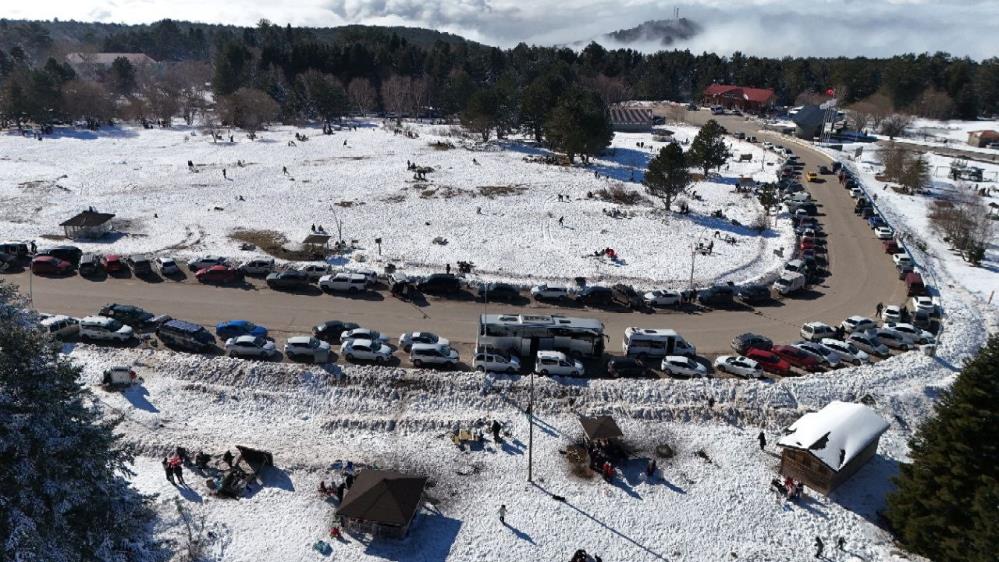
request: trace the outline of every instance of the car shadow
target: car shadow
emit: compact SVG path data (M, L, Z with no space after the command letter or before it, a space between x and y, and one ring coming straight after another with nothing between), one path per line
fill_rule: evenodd
M324 294L322 290L317 285L309 285L297 288L274 287L268 286L268 288L276 292L307 296L320 296Z

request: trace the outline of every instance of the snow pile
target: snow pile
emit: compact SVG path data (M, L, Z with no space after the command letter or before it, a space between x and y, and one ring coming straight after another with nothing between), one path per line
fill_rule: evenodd
M231 142L214 142L188 128L158 129L125 128L95 133L60 129L43 143L13 134L0 135L0 200L0 228L5 238L53 240L63 233L59 224L88 206L115 214L120 233L98 243L79 243L86 251L161 254L184 258L208 252L245 260L260 253L243 251L232 235L235 230L272 231L295 247L319 224L334 236L357 241L358 250L335 263L375 268L391 261L414 273L437 271L458 261L471 261L482 278L527 282L566 281L578 276L650 286L676 284L689 277L692 246L720 231L736 238L736 244L719 244L710 258L696 260L698 285L762 277L780 265L772 250L794 243L788 220L760 235L750 227L760 219L761 207L750 197L734 193L739 177L773 180L777 157L748 142L732 141L733 153L750 155L748 161L733 160L717 177L696 184L687 200L692 214L667 216L646 196L641 181L648 160L664 145L647 134L618 133L609 152L586 168L539 163L551 154L523 139L473 143L445 126L405 123L406 135L372 123L359 123L358 129L323 135L312 129L276 127L249 141L241 134ZM601 199L617 190L644 198L631 206ZM698 131L692 126L670 126L679 142L688 142ZM615 261L594 257L594 252L610 247L622 258ZM434 169L418 180L407 162ZM297 132L310 136L308 141L294 141ZM724 219L710 217L721 210ZM374 239L382 239L380 253Z

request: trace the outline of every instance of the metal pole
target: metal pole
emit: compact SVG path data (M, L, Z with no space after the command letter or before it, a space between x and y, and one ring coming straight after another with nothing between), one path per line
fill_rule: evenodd
M691 265L689 286L689 290L693 290L694 270L695 264L696 246L696 242L692 243L691 260Z
M528 469L528 482L533 482L532 472L533 464L533 428L534 424L533 419L534 389L534 373L532 369L530 376L530 395L528 408L529 428Z

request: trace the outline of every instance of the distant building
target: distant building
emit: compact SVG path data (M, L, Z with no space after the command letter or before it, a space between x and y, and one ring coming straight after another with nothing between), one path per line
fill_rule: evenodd
M808 105L802 107L791 117L791 121L795 124L795 136L807 140L811 140L821 135L826 121L827 111L815 105Z
M999 142L999 132L992 130L980 130L976 131L972 131L968 133L968 145L975 147L985 147L992 143Z
M114 214L97 212L91 207L60 224L64 228L65 236L72 239L94 239L99 238L111 231L112 224L111 221L115 216Z
M654 124L654 118L651 110L644 108L628 107L619 105L610 107L610 118L613 130L619 132L650 132Z
M887 422L869 408L861 404L833 401L820 411L806 414L789 427L778 441L778 445L783 448L780 465L780 474L802 482L811 488L826 495L853 475L876 453L880 437L889 426Z
M345 529L352 532L371 534L375 537L403 538L407 533L410 525L422 503L424 489L427 482L426 478L409 476L390 470L365 469L360 471L352 485L346 492L337 512L344 524Z
M720 106L730 109L735 108L751 112L758 112L773 106L776 100L774 89L764 88L755 88L731 85L712 84L705 89L703 100L703 105Z
M125 57L135 68L156 65L157 61L143 53L89 53L75 52L66 55L66 62L79 74L85 77L92 78L104 71L110 69L116 59Z

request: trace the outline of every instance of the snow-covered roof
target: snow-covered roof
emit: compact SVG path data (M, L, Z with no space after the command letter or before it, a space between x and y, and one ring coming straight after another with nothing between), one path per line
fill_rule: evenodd
M888 423L868 407L861 404L833 401L818 412L806 414L785 430L785 435L777 442L780 446L808 450L828 466L837 471L863 451L871 442L877 440L888 427Z

